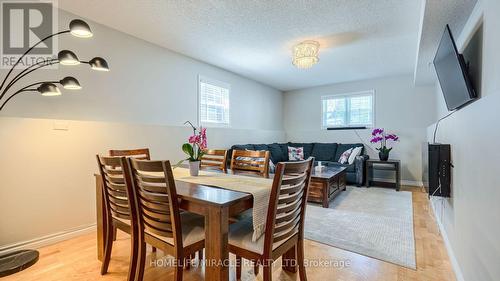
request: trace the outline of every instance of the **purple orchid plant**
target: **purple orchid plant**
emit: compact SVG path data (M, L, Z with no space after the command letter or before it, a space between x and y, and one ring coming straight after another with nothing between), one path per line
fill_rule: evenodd
M399 137L396 134L392 133L386 133L383 128L377 128L372 131L372 139L369 141L374 144L379 143L380 143L380 148L375 148L379 151L384 154L388 154L392 149L392 147L388 147L388 141L391 142L395 142L399 141Z

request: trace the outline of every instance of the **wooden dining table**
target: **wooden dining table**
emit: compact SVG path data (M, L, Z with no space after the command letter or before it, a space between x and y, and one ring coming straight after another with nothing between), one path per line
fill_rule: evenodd
M253 196L249 193L242 192L176 180L176 186L177 194L180 199L180 209L205 216L205 280L218 281L225 281L229 280L229 262L228 240L229 218L253 207ZM96 203L97 225L97 250L98 259L102 261L104 250L104 240L103 223L106 215L104 203L102 179L101 174L95 174L96 182ZM298 271L294 263L286 263L289 264L282 269L292 272ZM284 258L291 259L295 259L296 253L295 249L293 249L284 255Z

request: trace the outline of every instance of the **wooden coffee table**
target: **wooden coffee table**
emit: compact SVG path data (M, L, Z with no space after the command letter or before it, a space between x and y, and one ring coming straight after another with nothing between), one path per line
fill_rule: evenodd
M317 173L313 170L311 177L311 183L310 181L308 200L310 202L322 203L323 208L329 208L329 202L334 198L342 191L346 189L346 167L326 167L321 173Z

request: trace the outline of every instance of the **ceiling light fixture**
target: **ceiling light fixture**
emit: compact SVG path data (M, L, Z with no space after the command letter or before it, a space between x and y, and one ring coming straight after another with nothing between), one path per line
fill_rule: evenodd
M319 61L318 55L319 51L319 43L311 40L307 40L300 43L294 46L293 51L293 58L292 63L298 68L302 69L306 69L311 67Z

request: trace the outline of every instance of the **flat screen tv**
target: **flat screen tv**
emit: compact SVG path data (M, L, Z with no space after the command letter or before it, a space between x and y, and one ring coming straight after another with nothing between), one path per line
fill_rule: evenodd
M454 40L449 26L447 24L434 59L434 64L438 78L445 100L448 110L455 110L460 108L477 98L476 92L474 90L469 76L467 67L463 55L459 53Z

